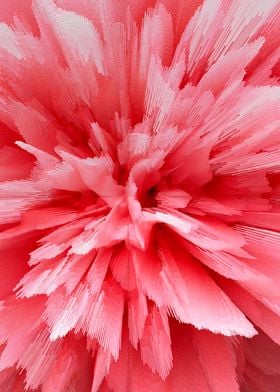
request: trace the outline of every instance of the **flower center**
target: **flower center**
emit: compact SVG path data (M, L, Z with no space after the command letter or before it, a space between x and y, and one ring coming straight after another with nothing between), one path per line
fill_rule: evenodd
M144 208L149 208L156 207L158 203L157 202L156 195L157 197L157 186L152 186L152 187L148 189L140 199L139 201L143 209Z

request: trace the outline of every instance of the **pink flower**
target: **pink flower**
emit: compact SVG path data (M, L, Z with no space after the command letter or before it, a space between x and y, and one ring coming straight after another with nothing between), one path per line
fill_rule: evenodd
M280 135L279 39L280 0L94 0L2 0L0 4L0 122L1 126L0 183L0 299L0 392L15 392L31 390L46 392L278 392L280 383Z

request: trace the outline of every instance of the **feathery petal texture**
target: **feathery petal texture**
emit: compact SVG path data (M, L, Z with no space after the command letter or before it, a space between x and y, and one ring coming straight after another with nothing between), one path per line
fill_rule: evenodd
M280 378L280 73L280 2L275 0L1 0L0 5L0 359L0 392L279 392Z

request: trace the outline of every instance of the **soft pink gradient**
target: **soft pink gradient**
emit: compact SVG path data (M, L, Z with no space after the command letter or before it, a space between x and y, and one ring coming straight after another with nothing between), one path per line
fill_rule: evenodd
M0 392L42 391L52 392L279 392L280 378L280 77L280 0L158 0L1 0L0 5L0 229L0 371Z

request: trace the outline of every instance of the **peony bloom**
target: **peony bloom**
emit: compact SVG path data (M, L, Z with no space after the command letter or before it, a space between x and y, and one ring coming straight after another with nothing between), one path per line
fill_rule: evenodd
M280 81L280 2L274 0L0 0L0 25L0 226L0 392L279 392L280 378Z

